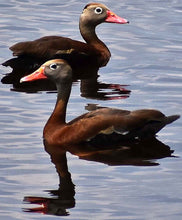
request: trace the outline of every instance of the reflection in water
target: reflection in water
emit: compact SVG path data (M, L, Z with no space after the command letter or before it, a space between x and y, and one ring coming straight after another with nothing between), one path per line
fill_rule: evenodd
M126 89L126 85L113 84L107 83L102 83L98 81L99 76L98 73L99 68L92 63L92 64L88 65L84 65L80 68L79 69L79 73L75 74L74 75L73 81L81 80L80 86L81 96L84 97L93 99L104 100L108 100L119 99L128 98L130 94L130 90ZM54 82L53 82L48 79L42 79L38 81L36 81L20 83L20 77L21 79L20 75L13 85L12 91L21 92L35 93L39 91L57 91L56 87ZM32 70L32 71L37 69L36 65ZM20 72L24 71L20 67Z
M87 98L101 100L106 100L123 99L128 98L130 94L130 90L128 90L124 87L128 87L126 85L114 84L110 84L98 82L98 78L97 76L86 79L82 79L80 84L81 96Z
M50 155L53 163L54 163L59 176L59 182L60 182L58 190L48 190L49 194L54 198L47 197L49 198L43 197L36 197L28 196L24 198L24 202L32 204L36 204L40 206L36 208L28 208L23 210L26 212L33 212L45 214L49 214L63 216L69 215L68 211L66 210L75 207L75 198L74 200L75 192L75 188L73 183L72 182L71 175L68 170L67 163L66 153L61 151L57 153L55 152L54 154Z
M153 138L143 140L139 141L125 142L120 143L118 146L97 147L90 144L84 144L64 147L64 149L58 146L54 146L48 145L44 140L44 145L46 152L50 155L52 163L55 165L59 178L59 186L58 190L50 190L49 192L52 196L52 198L48 197L42 197L28 196L24 198L24 201L28 203L33 204L40 205L36 208L27 208L23 210L26 212L33 212L47 214L57 215L62 216L69 215L68 209L75 207L75 188L71 178L71 175L68 169L66 154L68 152L79 157L80 159L98 162L106 164L110 166L134 165L137 166L155 166L160 164L153 160L172 156L173 150L168 146L153 137Z
M85 78L80 80L80 92L82 97L93 99L102 100L124 99L129 97L131 91L127 89L127 85L114 84L106 83L102 83L98 81L98 75L92 75L91 77ZM41 80L37 81L33 81L31 85L26 85L26 82L21 84L23 85L17 88L15 87L11 89L12 91L21 92L35 93L39 91L56 91L57 89L56 90L55 84L50 81L46 80ZM80 78L76 79L73 79L76 81Z

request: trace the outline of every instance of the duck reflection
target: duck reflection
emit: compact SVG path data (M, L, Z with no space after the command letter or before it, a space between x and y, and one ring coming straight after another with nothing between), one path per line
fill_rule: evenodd
M52 162L55 166L59 176L59 186L58 190L48 190L49 194L53 197L52 198L48 197L38 197L28 196L24 198L24 202L32 204L40 205L36 208L27 208L22 211L27 212L32 212L46 214L62 216L66 216L69 215L67 209L74 208L75 206L75 198L74 200L75 192L75 186L72 181L71 176L71 175L68 170L67 162L66 153L65 151L60 150L57 155L57 152L50 154Z
M109 83L105 83L99 82L99 72L98 74L99 68L96 63L85 60L85 54L79 54L78 52L77 56L81 61L84 65L80 64L74 73L72 79L73 82L77 82L80 81L80 93L82 97L94 99L103 100L121 99L129 97L131 91L127 89L127 85L113 84ZM34 93L42 91L52 92L57 91L56 84L49 79L41 79L37 81L26 82L20 83L20 79L21 77L17 75L21 72L20 76L21 74L26 72L26 66L30 66L29 60L23 59L23 63L19 62L17 66L16 59L18 58L14 58L16 68L12 71L14 71L13 76L16 77L12 79L12 86L11 91L21 92ZM61 54L62 57L69 61L70 59L74 61L73 67L77 64L77 60L73 59L76 52L72 51L71 53ZM41 65L34 65L31 70L31 72L35 71ZM55 58L59 58L60 55L55 55ZM9 75L6 75L3 79L6 79ZM12 69L14 66L12 63ZM25 61L28 62L26 65Z
M80 93L82 97L93 99L102 100L108 100L121 99L125 99L129 97L131 91L127 89L128 86L126 85L114 84L103 83L98 81L98 77L100 77L96 75L86 79L82 79L80 82Z
M44 143L45 151L50 155L51 161L54 164L59 177L59 186L58 190L52 190L48 191L52 197L42 197L28 196L24 198L24 202L39 205L39 207L35 208L27 208L23 210L26 212L32 212L55 215L64 216L69 215L68 209L75 207L75 186L72 181L71 175L68 169L67 159L66 154L68 152L74 155L78 156L79 159L98 162L106 164L110 166L121 166L125 165L144 166L156 166L160 163L155 159L159 159L172 156L173 150L171 150L169 146L165 145L154 137L152 138L138 141L122 142L115 146L110 145L106 146L97 146L93 144L88 144L88 143L77 145L64 147L64 148L47 144L45 140Z
M99 81L99 78L98 69L93 68L89 68L89 66L88 65L88 69L84 69L86 74L74 76L73 81L73 85L78 83L80 80L80 95L83 97L92 99L103 100L125 99L129 97L131 92L128 88L128 85L115 84L111 83L103 83ZM41 91L52 92L56 92L56 87L55 85L52 81L45 79L42 80L30 82L18 83L13 85L13 88L11 88L11 91L21 92L32 93L36 93Z

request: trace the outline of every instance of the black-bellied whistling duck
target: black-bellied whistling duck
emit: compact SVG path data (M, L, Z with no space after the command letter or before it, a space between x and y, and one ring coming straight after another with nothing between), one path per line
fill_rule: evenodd
M141 139L149 136L153 136L166 125L176 120L181 116L178 115L166 116L158 110L148 109L144 109L132 111L110 108L101 108L82 115L67 123L65 122L67 105L69 98L72 85L72 70L66 61L59 59L55 59L46 62L36 71L32 74L21 79L21 82L29 81L44 78L48 78L55 83L58 91L57 100L55 108L44 128L43 136L46 142L50 144L50 145L63 146L73 145L87 141L91 141L100 140L113 143L122 139L124 140L129 139Z
M12 50L14 56L18 56L15 58L13 58L1 64L5 66L10 66L13 70L2 79L2 83L13 84L15 88L20 85L19 82L21 77L31 73L36 70L39 66L48 60L55 58L61 58L67 60L71 66L73 70L73 74L76 78L82 76L88 72L84 69L92 69L97 73L98 68L106 65L109 60L111 55L109 50L105 44L97 37L95 30L96 26L104 22L124 24L129 22L127 20L118 16L109 10L105 5L97 3L91 3L86 5L80 17L79 27L82 36L86 42L86 43L70 39L65 37L55 36L47 36L33 41L21 42L14 45L9 48Z

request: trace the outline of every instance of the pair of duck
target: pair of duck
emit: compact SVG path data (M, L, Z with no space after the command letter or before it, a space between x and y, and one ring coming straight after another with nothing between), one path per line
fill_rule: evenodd
M12 73L4 77L3 82L6 83L13 82L21 78L21 82L26 82L41 79L49 79L55 83L58 91L57 100L54 110L44 128L43 136L45 141L52 146L66 146L88 142L96 141L100 139L106 142L115 143L125 140L132 140L155 136L155 134L168 124L178 119L179 115L166 116L160 111L152 109L143 109L132 111L110 108L99 108L82 115L67 123L66 122L66 113L67 105L70 95L74 75L85 65L96 65L98 68L106 65L109 60L111 55L109 50L105 44L98 38L95 32L96 26L104 22L108 22L124 24L129 22L118 16L109 10L105 5L97 3L91 3L86 5L80 17L80 32L86 43L81 42L66 38L55 36L44 37L34 41L24 42L16 44L10 48L17 57L7 61L3 65L13 67ZM25 70L24 74L27 75L22 78L22 74L18 75L14 74ZM39 67L41 67L29 75L26 74Z

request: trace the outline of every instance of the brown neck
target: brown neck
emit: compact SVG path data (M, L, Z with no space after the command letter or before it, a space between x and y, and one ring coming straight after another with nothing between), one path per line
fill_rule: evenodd
M108 50L108 49L104 43L100 40L96 34L95 30L96 26L92 24L93 25L90 25L81 18L80 19L80 25L79 23L80 32L83 38L88 44L95 45L99 45Z
M65 124L66 115L66 111L67 105L71 90L71 86L72 84L71 82L67 84L61 84L63 85L58 84L57 87L58 94L57 97L57 101L54 109L52 114L47 122L45 126L44 131L49 130L50 130L50 126L51 127L58 125L60 126Z
M83 21L84 22L80 21L80 32L83 38L87 43L88 44L92 46L98 57L98 61L100 65L101 66L105 66L109 60L111 55L110 51L109 50L105 44L97 37L95 30L96 27L93 25L89 25Z

